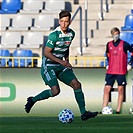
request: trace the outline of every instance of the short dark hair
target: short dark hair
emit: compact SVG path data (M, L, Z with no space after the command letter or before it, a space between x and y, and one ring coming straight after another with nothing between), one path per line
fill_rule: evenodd
M71 13L69 11L65 10L64 10L60 12L59 15L59 19L64 18L62 17L67 17L68 16L70 21L71 17Z
M113 33L118 31L120 34L120 30L116 27L113 27L111 30L111 34L113 34Z

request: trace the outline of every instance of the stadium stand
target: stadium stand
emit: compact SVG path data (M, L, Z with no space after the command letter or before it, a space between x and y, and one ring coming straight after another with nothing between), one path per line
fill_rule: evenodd
M106 57L106 53L104 53L105 60L100 62L100 66L102 67L106 67L108 64L107 58Z
M9 67L29 67L27 66L31 65L32 61L32 58L33 54L31 50L27 50L19 49L17 51L16 49L13 53L13 56L14 58L10 60L9 61L8 63Z
M43 11L42 9L42 13L59 13L60 11L65 9L65 0L48 0L50 1L45 1L45 6ZM56 5L57 5L57 6L56 7Z
M24 43L20 44L20 48L25 48L29 49L32 48L30 49L35 48L39 48L43 45L44 39L43 32L24 32L23 35L23 42Z
M133 31L133 8L131 11L131 14L127 15L125 18L125 23L123 27L121 27L121 30L124 31Z
M108 13L105 13L104 9L103 12L105 15L104 19L103 21L99 20L98 15L98 14L100 11L100 1L94 0L88 0L88 27L87 31L88 33L87 35L90 40L90 43L88 47L82 46L85 47L85 52L84 50L83 56L103 56L106 47L106 43L112 39L110 33L111 28L115 26L116 27L121 28L122 25L123 27L123 20L124 20L126 15L130 13L130 9L132 8L132 4L131 0L126 0L128 1L122 0L115 0L114 3L115 4L111 4L109 0L108 3L111 7ZM79 15L77 15L76 19L72 22L71 27L72 28L76 31L76 39L74 39L73 44L72 42L70 54L71 56L75 55L80 56L80 55L77 50L77 48L79 45L79 24L78 20ZM79 4L73 5L72 6L73 10L75 10L75 7L82 6L83 16L83 33L83 40L85 35L84 30L85 32L84 21L84 0L79 0ZM92 35L92 30L93 32L93 38ZM98 27L97 29L97 25L98 23Z
M131 57L131 55L129 51L127 54L128 59L128 63L130 61Z
M122 31L120 34L120 38L125 41L129 43L130 45L133 44L133 32L127 31Z
M10 25L10 20L9 16L5 14L1 14L0 17L0 31L4 31L7 30Z
M1 4L1 7L0 14L14 14L18 13L18 12L21 8L22 7L22 3L21 0L14 0L16 1L12 0L3 0Z
M32 0L28 0L23 2L23 6L21 10L18 12L23 13L31 13L36 14L40 12L43 8L43 1Z
M106 67L108 64L107 60L103 61L101 61L100 66L101 67Z
M5 67L6 66L9 59L9 58L6 57L10 57L10 53L9 50L5 49L0 49L0 67ZM4 58L3 59L3 57L4 57Z
M124 25L125 26L121 27L121 29L120 38L125 41L129 43L131 45L133 45L133 9L131 9L131 14L126 15ZM129 54L128 57L130 58Z
M80 56L80 54L77 49L79 47L80 39L80 33L79 35L80 28L82 28L83 38L84 41L84 34L85 29L84 24L84 12L85 0L76 1L76 5L74 0L42 0L21 0L21 5L22 3L21 9L15 14L1 14L0 17L3 15L8 16L10 20L9 25L5 22L0 22L3 23L1 27L1 41L3 42L3 38L2 36L6 29L6 32L15 32L17 31L20 36L22 35L21 40L20 38L20 43L14 43L14 45L7 45L7 43L1 43L0 42L0 47L5 48L7 48L12 51L13 50L12 48L16 49L17 46L24 49L31 49L33 53L36 53L33 55L39 54L41 59L41 57L43 49L42 47L40 48L44 42L44 36L47 36L51 30L51 27L50 30L44 30L41 23L39 19L42 19L41 17L39 18L39 16L48 15L54 16L54 25L56 19L58 23L58 12L64 9L69 9L71 4L72 8L72 17L80 5L82 8L82 17L83 15L82 22L82 27L79 26L79 17L80 13L78 12L75 19L74 20L70 26L76 33L75 39L73 41L70 50L70 57L74 62L73 66L79 66L79 64L75 65L75 61L75 60L79 60ZM110 29L114 26L120 27L123 25L123 21L126 15L127 15L131 8L131 0L123 1L125 0L115 1L115 3L111 5L110 2L111 7L108 13L106 13L104 17L104 21L100 21L98 17L99 10L100 6L100 2L96 0L88 0L88 16L89 14L88 23L88 37L90 40L90 42L88 47L87 48L83 42L83 48L85 49L83 55L83 60L85 57L85 60L83 64L87 63L86 60L91 57L96 56L100 58L101 56L103 62L105 57L104 58L103 54L105 51L105 46L107 42L111 40L110 31ZM28 26L28 32L26 27L25 31L24 29L20 27L14 27L13 20L16 16L20 16L18 15L23 15L27 16L29 15L32 20L32 26ZM31 40L34 40L34 37L28 39L32 42L24 43L26 38L24 37L30 32L41 32L42 35L43 33L43 42L41 38L38 42L36 40L36 44ZM16 23L20 26L24 26L25 21L22 25L19 21ZM58 6L61 4L58 4L58 2L63 3L62 6ZM91 35L90 31L93 31L93 38ZM95 65L93 61L94 66L100 66L100 61L98 65ZM93 66L88 64L84 65L86 66ZM97 29L96 24L99 24ZM131 33L130 38L132 38L132 34ZM51 21L43 21L51 23L49 22ZM53 18L52 20L51 24L52 22L53 24ZM126 24L124 25L128 25L130 23ZM50 5L52 5L53 4L52 8ZM66 3L68 3L67 7ZM57 26L57 24L53 26ZM39 3L41 4L36 4ZM5 24L6 26L3 25ZM38 26L41 25L40 27Z
M38 15L34 17L34 19L33 28L32 26L30 30L33 31L49 31L54 28L54 16L52 15L44 14L40 14L42 15Z
M10 48L8 49L13 48L17 48L18 46L21 42L21 36L20 32L10 32L6 31L8 32L2 32L1 35L1 45L0 43L1 48Z
M32 17L30 15L26 15L18 14L12 17L14 18L11 19L11 23L9 29L11 31L22 31L29 30L29 29L32 25Z

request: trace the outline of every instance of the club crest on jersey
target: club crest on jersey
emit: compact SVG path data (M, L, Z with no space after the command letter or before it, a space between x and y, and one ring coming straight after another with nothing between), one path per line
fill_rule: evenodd
M48 39L47 43L51 43L49 44L53 45L53 42L52 41Z
M123 48L119 47L119 51L120 50Z
M113 49L111 46L110 49Z

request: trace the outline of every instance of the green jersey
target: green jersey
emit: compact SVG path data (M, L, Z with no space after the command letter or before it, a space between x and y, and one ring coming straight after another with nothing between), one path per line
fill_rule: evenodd
M52 48L52 54L56 57L62 60L65 55L67 54L67 50L68 51L72 41L74 39L75 33L72 29L68 28L68 32L65 34L62 32L60 26L58 27L49 34L47 44L46 42L46 46ZM53 61L49 59L44 56L43 57L43 65L46 65L46 63L48 67L49 66L57 65L59 63L53 62Z

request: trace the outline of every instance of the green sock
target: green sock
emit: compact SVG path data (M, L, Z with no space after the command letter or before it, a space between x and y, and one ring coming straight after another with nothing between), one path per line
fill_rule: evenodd
M42 100L47 99L50 97L52 97L52 93L51 90L45 90L31 99L35 102Z
M85 105L84 95L81 89L77 89L79 90L74 90L75 97L79 107L81 114L84 114L86 112Z

